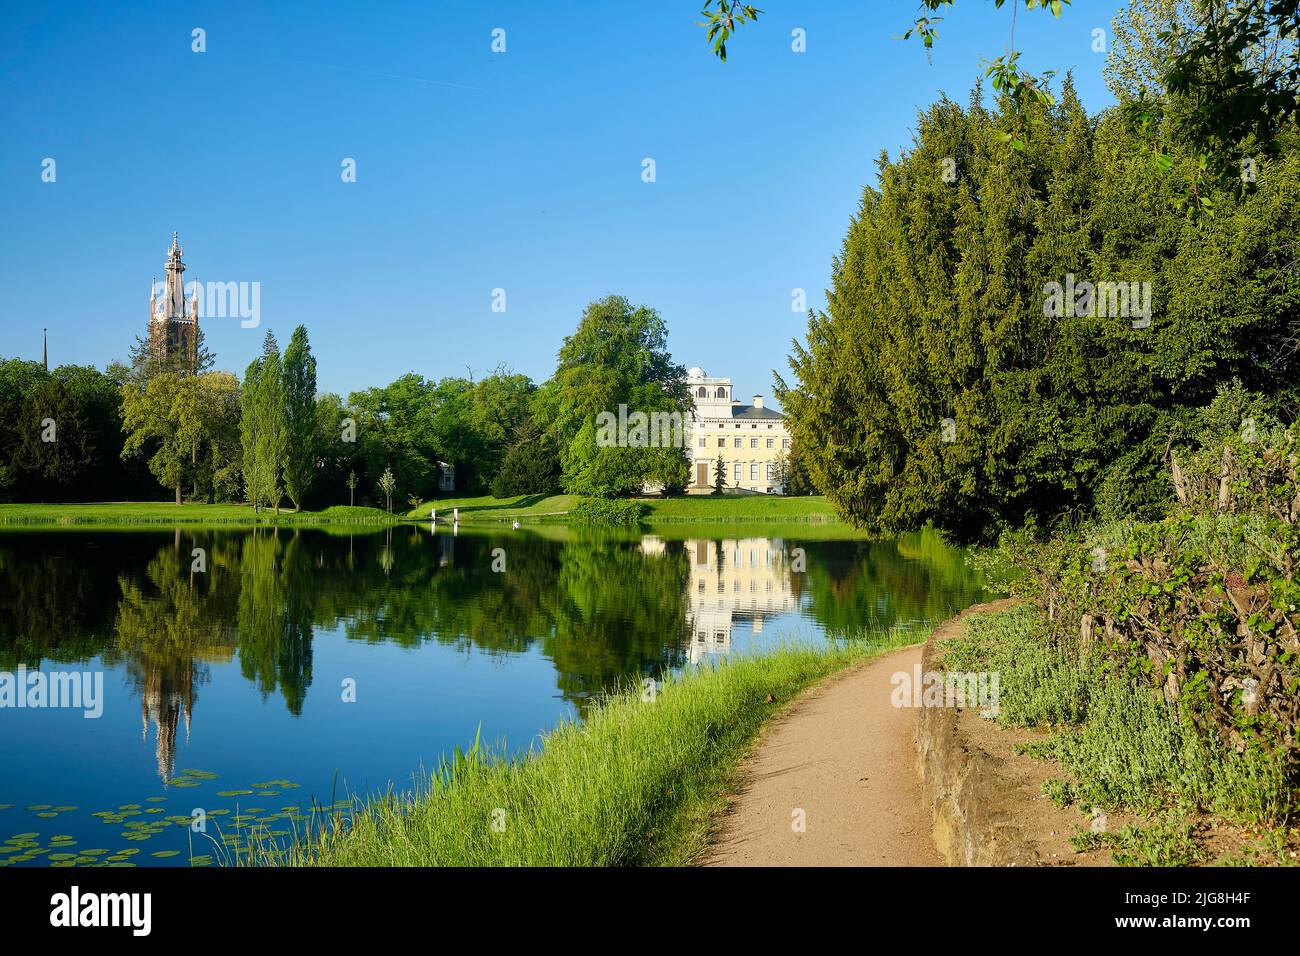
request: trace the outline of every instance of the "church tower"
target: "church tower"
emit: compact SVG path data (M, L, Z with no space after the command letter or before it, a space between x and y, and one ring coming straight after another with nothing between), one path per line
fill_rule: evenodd
M185 299L183 274L186 268L182 258L182 248L174 231L165 266L166 280L161 300L156 296L156 282L151 283L149 334L150 356L159 367L177 370L193 374L197 371L199 338L198 309L198 283L194 283L194 297L187 303Z

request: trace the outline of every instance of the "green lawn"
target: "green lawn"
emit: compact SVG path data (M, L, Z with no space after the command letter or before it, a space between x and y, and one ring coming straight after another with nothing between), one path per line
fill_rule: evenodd
M701 495L664 499L644 499L651 509L646 523L699 522L731 521L738 522L771 521L839 521L830 505L822 495L792 498L762 495Z
M490 521L510 521L517 518L564 520L563 516L579 501L579 497L572 495L529 495L500 499L487 495L474 497L442 498L423 503L420 507L407 513L407 517L428 521L431 509L436 508L439 521L452 521L453 508L459 508L459 518L462 523Z
M754 495L746 496L691 496L667 499L653 498L642 499L649 509L646 524L785 521L838 521L830 505L821 496L792 498ZM427 521L431 509L436 507L439 521L451 521L453 508L459 508L459 518L462 523L502 521L565 521L565 514L581 499L573 495L529 495L499 500L490 496L440 499L423 504L408 516Z
M76 525L83 524L128 526L132 525L219 524L244 525L270 524L289 525L347 524L386 524L401 520L378 509L342 506L328 508L318 512L298 512L282 509L278 517L268 511L254 512L251 506L238 504L183 504L179 506L169 502L114 502L106 503L0 504L0 525Z
M405 519L428 521L431 509L437 507L439 522L451 522L453 508L459 508L459 520L466 525L509 521L566 523L566 514L581 500L575 495L529 495L503 499L486 496L437 499L403 515L386 515L381 509L341 506L301 514L284 508L278 517L242 504L175 504L168 502L136 502L24 504L0 504L0 525L77 525L224 524L337 525L384 524ZM838 522L831 507L823 497L725 496L643 499L649 510L645 523L651 525L716 523L721 522L753 525L768 522Z

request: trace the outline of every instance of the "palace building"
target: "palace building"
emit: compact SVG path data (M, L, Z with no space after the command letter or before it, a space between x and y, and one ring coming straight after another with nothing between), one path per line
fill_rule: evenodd
M194 296L187 302L185 298L183 274L186 268L182 258L182 248L174 231L165 266L166 276L162 297L158 297L157 281L151 282L148 340L151 359L162 367L178 369L192 374L197 371L199 342L198 283L194 287Z
M745 405L732 397L732 379L710 377L699 366L688 370L687 380L694 403L694 417L688 428L689 456L692 462L690 493L707 493L713 490L716 462L720 456L726 469L726 493L783 493L782 464L791 444L783 415L764 406L763 396L754 394L752 404Z

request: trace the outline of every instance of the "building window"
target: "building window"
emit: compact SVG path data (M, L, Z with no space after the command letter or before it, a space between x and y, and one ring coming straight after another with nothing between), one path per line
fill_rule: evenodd
M758 448L758 442L757 438L750 438L750 448Z
M700 437L698 443L700 448L703 448L707 447L707 439L704 437Z
M774 467L773 463L769 462L766 465L766 479L771 482L774 478Z
M720 437L718 440L718 448L726 448L726 441L725 437Z
M768 430L769 429L773 428L773 426L770 422L767 426Z
M725 387L718 387L714 396L719 399L723 399L726 398L726 391Z
M738 484L742 480L743 472L743 464L737 461L734 465L734 469L733 473L734 477L734 482Z
M739 438L735 438L734 443L734 448L738 448L742 447L742 440Z
M791 440L788 438L782 438L782 449L789 449L791 445Z
M707 397L707 390L702 386L697 389L697 397L702 398Z
M766 441L766 448L770 449L774 448L774 439L769 437Z
M753 429L757 429L758 425L759 424L755 423L751 425L752 430Z
M759 465L756 463L750 463L750 481L756 481L759 479Z

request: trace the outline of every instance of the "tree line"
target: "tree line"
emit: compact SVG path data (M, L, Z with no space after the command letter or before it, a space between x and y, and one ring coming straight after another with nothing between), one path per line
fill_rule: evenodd
M611 295L586 306L574 332L562 341L553 377L540 384L503 367L480 379L456 376L433 380L411 371L388 384L341 395L317 392L317 364L304 326L295 329L283 353L271 331L241 380L229 371L213 370L214 358L203 346L197 374L155 359L139 339L128 363L114 363L106 370L66 366L47 373L40 364L14 359L0 363L0 499L16 501L157 499L161 487L177 502L246 502L276 511L286 501L299 509L345 504L415 505L443 494L543 495L561 492L609 498L641 494L648 485L672 494L684 490L690 476L686 447L614 447L597 440L597 416L624 406L646 413L672 413L689 422L693 407L682 368L667 351L667 324L654 309ZM56 422L55 441L45 441L41 422ZM443 487L444 465L454 472L454 488ZM800 469L790 467L790 481L799 488Z

